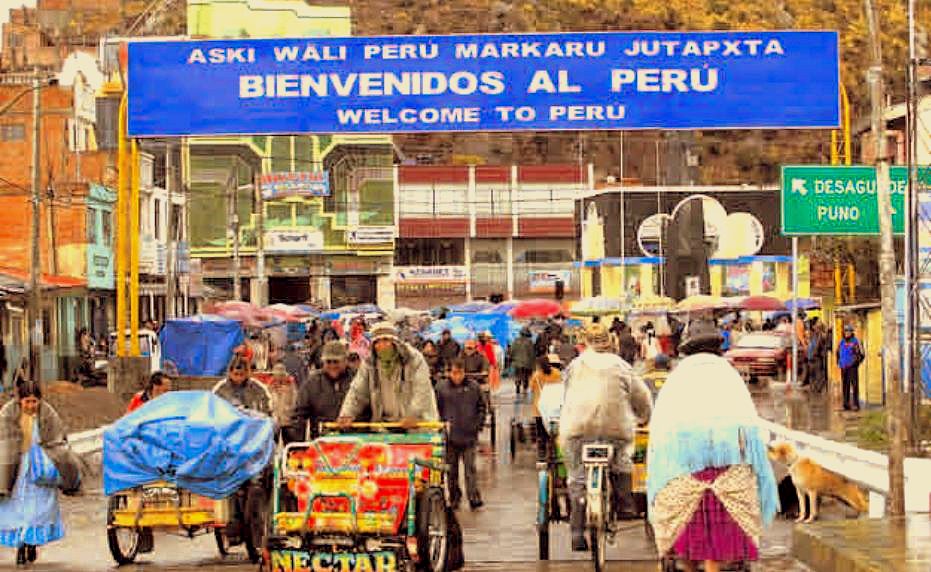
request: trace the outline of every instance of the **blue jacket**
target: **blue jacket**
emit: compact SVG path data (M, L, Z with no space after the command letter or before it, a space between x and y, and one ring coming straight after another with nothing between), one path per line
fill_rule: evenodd
M848 339L844 337L839 343L837 351L838 367L844 369L858 366L859 358L862 354L862 348L858 339L854 336Z

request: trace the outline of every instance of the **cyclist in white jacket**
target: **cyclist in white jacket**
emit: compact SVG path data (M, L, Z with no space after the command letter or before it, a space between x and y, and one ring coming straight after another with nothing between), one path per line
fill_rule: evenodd
M565 399L560 415L559 437L568 469L570 498L572 503L570 520L573 551L588 550L584 532L585 520L585 473L581 458L584 444L594 442L608 443L614 446L614 455L610 467L610 476L614 492L613 505L622 518L631 516L634 512L632 498L631 458L636 426L649 420L652 408L651 391L628 363L613 353L609 331L601 324L592 324L586 331L586 348L579 357L572 361L565 373Z

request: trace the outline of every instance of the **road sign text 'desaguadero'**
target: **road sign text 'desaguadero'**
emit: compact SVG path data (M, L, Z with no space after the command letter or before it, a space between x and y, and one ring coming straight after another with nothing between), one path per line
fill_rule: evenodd
M786 235L879 235L879 212L877 198L876 168L871 166L784 166L782 170L781 202L782 216L782 232ZM908 171L907 167L891 167L889 188L891 196L893 231L900 234L904 232L904 197L907 189ZM928 177L926 171L920 176Z
M130 42L128 58L129 134L135 137L297 133L451 131L506 131L563 129L833 128L839 125L838 33L826 31L742 31L738 32L630 32L378 37L247 39Z

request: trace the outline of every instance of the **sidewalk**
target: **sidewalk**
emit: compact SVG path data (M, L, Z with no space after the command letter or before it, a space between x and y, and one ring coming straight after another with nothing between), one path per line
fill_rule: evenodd
M820 522L796 526L793 533L793 556L817 572L914 572L931 570L931 519L925 514L896 519L868 519Z

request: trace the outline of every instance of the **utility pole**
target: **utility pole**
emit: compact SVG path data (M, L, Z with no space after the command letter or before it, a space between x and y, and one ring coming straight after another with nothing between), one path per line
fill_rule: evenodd
M41 268L40 237L41 218L40 213L41 198L40 155L40 93L41 85L38 69L34 68L32 85L33 99L32 111L33 119L32 148L32 213L31 246L30 299L30 309L32 328L30 339L30 378L37 382L41 382L41 350L43 342L43 322L41 306L40 277Z
M173 193L176 180L173 151L175 147L169 142L166 147L166 154L165 158L166 164L167 218L166 223L167 239L166 262L166 318L176 318L175 259L175 235Z
M228 223L228 237L232 241L233 259L233 296L235 301L241 301L242 297L241 289L239 240L238 199L238 177L237 173L238 167L235 157L232 162L231 169L227 181Z
M880 251L879 266L883 331L882 358L884 376L888 393L887 406L887 428L890 444L888 459L889 484L888 511L890 516L904 516L904 457L906 441L906 426L904 422L902 405L903 395L899 368L898 325L895 304L895 254L893 241L889 170L886 135L883 115L884 97L883 68L878 13L872 0L863 0L869 28L869 43L872 59L872 63L868 73L872 108L871 123L876 156L876 192L879 212L880 232Z
M254 177L254 185L253 183L257 211L256 226L256 257L257 291L257 299L253 302L259 306L265 306L267 303L267 281L265 269L264 234L264 199L262 194L261 179L260 174L256 173Z

